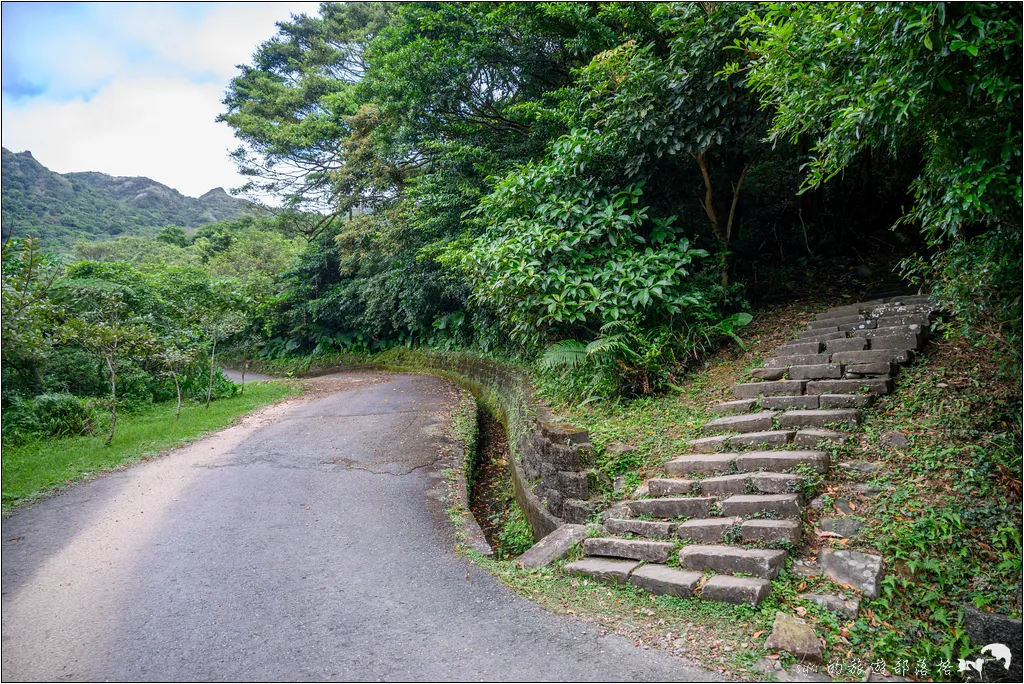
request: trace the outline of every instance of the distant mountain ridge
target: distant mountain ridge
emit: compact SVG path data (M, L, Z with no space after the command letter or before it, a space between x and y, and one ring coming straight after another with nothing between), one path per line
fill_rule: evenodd
M218 221L240 217L250 209L250 202L230 196L222 187L214 188L198 198L187 197L174 189L146 177L122 177L96 172L54 173L38 162L29 151L17 153L2 147L2 237L31 235L41 237L51 248L70 247L77 239L102 240L124 234L148 234L168 225L195 227Z

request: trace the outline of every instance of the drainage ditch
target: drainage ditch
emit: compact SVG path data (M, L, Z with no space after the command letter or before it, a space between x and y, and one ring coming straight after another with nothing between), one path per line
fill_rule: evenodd
M470 507L488 542L499 558L506 558L519 555L534 543L531 530L515 500L514 489L507 459L511 458L505 429L500 421L483 407L478 406L478 434L476 464L470 496Z

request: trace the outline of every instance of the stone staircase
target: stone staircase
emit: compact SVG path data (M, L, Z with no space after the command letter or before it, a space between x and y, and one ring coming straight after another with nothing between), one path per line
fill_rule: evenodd
M893 390L893 380L901 364L908 363L923 344L938 307L928 296L894 296L834 308L815 317L797 337L778 348L762 367L752 371L753 381L734 385L734 399L712 407L719 416L701 427L702 438L689 441L690 452L664 464L664 477L652 478L629 499L604 511L603 536L585 539L583 559L565 565L566 572L601 580L632 584L652 593L756 605L771 593L771 583L801 543L804 510L812 484L809 476L829 472L828 443L845 441L848 429L859 424L860 410Z

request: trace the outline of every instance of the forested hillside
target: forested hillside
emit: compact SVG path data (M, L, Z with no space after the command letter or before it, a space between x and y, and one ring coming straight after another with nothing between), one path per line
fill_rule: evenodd
M95 172L56 174L42 165L28 152L15 153L3 148L2 153L2 187L3 239L31 235L42 239L48 248L66 252L78 239L95 240L130 234L154 234L157 228L174 225L192 228L217 221L241 216L250 204L244 200L232 197L221 188L215 188L198 198L187 197L175 190L150 179L141 177L117 177Z
M721 343L741 339L749 308L853 277L863 285L900 278L936 295L961 332L1019 368L1021 287L1021 7L1009 3L781 5L752 3L465 3L331 3L283 24L230 83L221 116L242 143L233 156L254 191L276 194L283 206L270 217L220 221L190 235L175 227L144 238L122 235L141 226L194 225L242 210L217 190L195 201L151 181L90 174L53 175L27 155L4 152L4 226L18 235L37 232L43 243L9 245L4 278L22 278L31 303L5 317L4 401L18 403L49 390L78 391L81 367L64 379L66 354L97 366L95 393L106 372L66 327L76 318L106 315L107 298L168 303L165 283L195 282L212 311L235 316L221 337L241 355L268 358L374 352L402 344L465 348L537 364L568 398L628 397L660 393ZM182 309L159 323L141 306L116 304L117 315L176 348L210 346L218 337L199 325L206 313ZM54 238L122 236L78 245L72 267L42 257Z

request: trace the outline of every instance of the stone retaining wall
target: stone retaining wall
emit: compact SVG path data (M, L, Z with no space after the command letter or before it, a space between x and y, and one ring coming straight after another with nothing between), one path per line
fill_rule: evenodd
M531 526L535 539L540 540L563 523L585 523L596 508L596 502L591 502L587 470L591 463L593 452L587 431L557 421L551 413L535 396L529 379L521 370L466 353L403 349L393 349L377 358L382 369L396 371L425 371L447 377L469 391L501 420L506 429L510 451L509 464L517 502Z

